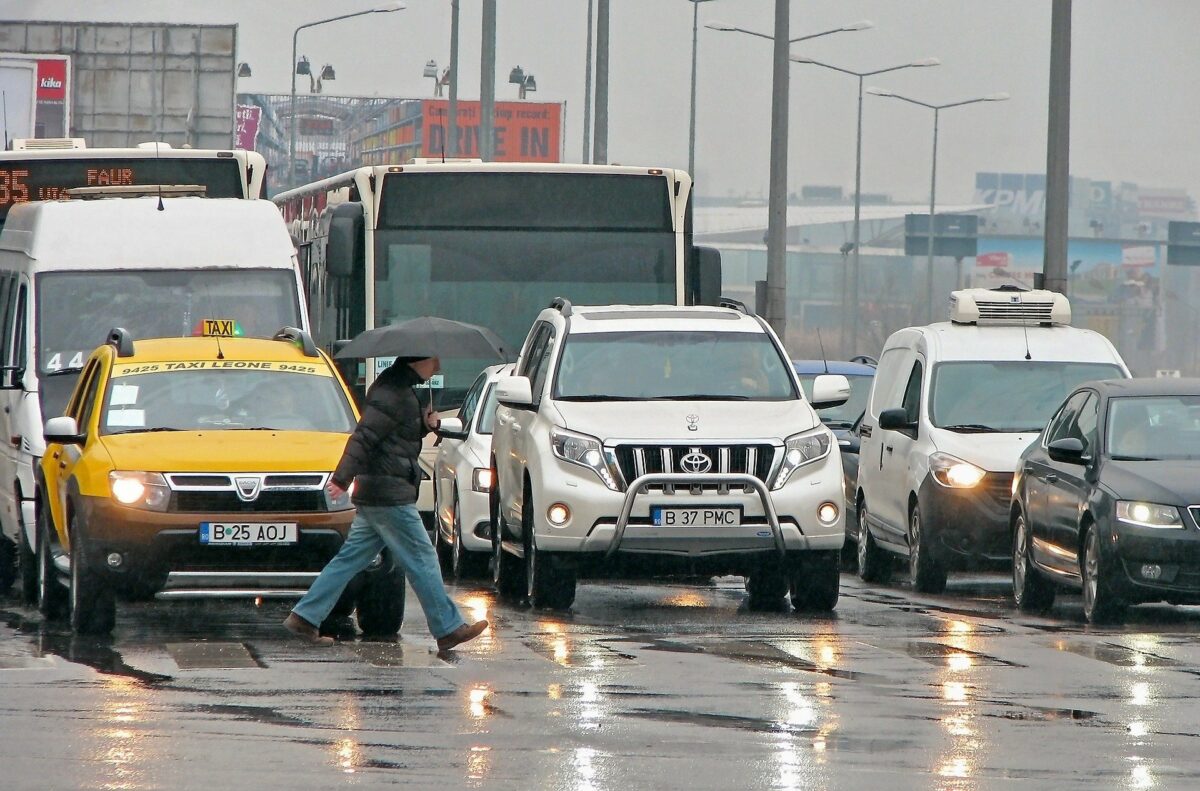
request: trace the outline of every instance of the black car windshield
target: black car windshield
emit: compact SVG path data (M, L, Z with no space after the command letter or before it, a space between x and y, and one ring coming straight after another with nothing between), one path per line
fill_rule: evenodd
M298 373L252 369L180 370L124 374L123 368L137 370L139 366L116 366L105 393L100 420L101 434L173 430L239 429L244 430L285 430L348 433L356 426L346 395L327 369L319 368L317 373Z
M960 426L982 427L999 432L1019 432L1040 431L1062 401L1079 384L1089 381L1124 377L1122 370L1114 364L1043 361L957 361L940 363L935 366L931 385L930 418L933 426L949 428Z
M758 333L694 331L626 331L569 335L563 348L553 397L568 400L785 400L797 398L789 365L765 334Z
M1189 460L1200 459L1200 395L1172 395L1147 397L1123 397L1110 399L1108 412L1107 451L1110 457L1116 460Z
M825 424L840 428L849 428L865 411L870 393L873 377L864 375L847 375L847 379L851 387L850 397L843 405L816 410L818 415ZM813 384L818 374L801 374L799 378L805 394L811 402Z

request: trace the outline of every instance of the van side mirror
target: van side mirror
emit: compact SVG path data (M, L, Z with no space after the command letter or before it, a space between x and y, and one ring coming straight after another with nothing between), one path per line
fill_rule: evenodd
M24 385L23 381L25 372L23 367L15 366L2 366L0 369L0 391L11 390L19 390L23 389Z
M365 267L364 243L364 221L362 204L357 202L347 202L335 206L332 210L326 249L326 268L330 275L338 277L348 277Z
M915 428L915 424L909 421L907 411L901 408L882 410L879 416L878 424L881 430L902 431L908 431Z
M816 409L821 409L843 405L848 401L851 393L851 387L845 375L823 374L815 377L812 388L812 406Z
M460 418L442 418L437 433L441 438L456 439L467 439L468 433Z
M1084 445L1078 438L1068 437L1056 440L1048 444L1047 449L1048 454L1051 459L1058 462L1074 464L1083 464Z
M85 440L85 435L81 434L75 419L68 416L62 416L48 419L44 425L44 438L47 443L55 443L67 445L82 445Z
M533 403L530 380L526 377L518 376L511 376L499 379L496 386L497 399L500 404L513 407L530 407Z

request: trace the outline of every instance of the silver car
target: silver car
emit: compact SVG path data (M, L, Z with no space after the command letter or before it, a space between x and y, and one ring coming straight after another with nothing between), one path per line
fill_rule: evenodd
M444 419L439 433L442 437L434 467L435 521L435 540L445 571L455 578L478 577L486 573L492 548L490 531L489 500L492 478L489 462L496 405L495 382L499 377L511 374L512 364L487 367L468 390L457 418Z

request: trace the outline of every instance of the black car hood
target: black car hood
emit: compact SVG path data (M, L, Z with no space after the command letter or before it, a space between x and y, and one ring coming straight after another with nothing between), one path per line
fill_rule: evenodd
M1200 504L1200 460L1167 460L1163 461L1106 461L1101 474L1102 483L1120 499L1144 501L1183 506Z

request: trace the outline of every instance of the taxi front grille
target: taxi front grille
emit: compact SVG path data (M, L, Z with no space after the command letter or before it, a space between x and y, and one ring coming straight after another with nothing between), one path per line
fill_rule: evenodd
M253 501L243 502L235 491L212 491L177 491L173 494L171 511L183 513L271 512L322 512L326 510L325 498L321 491L261 491Z

